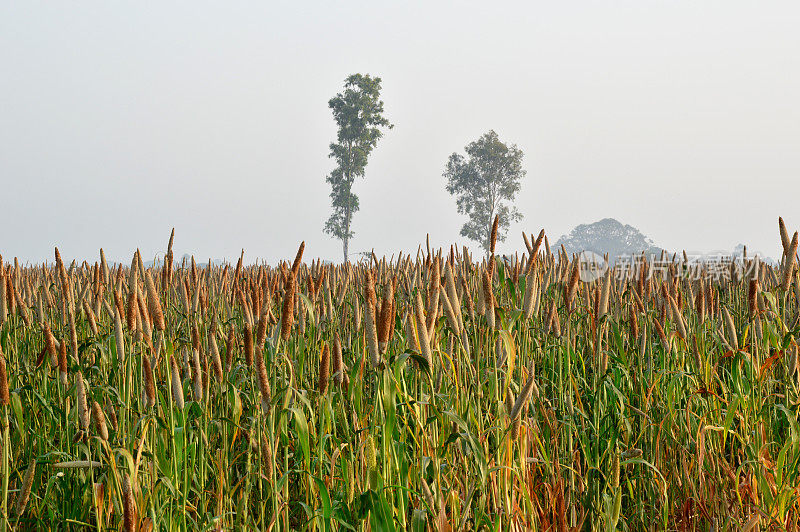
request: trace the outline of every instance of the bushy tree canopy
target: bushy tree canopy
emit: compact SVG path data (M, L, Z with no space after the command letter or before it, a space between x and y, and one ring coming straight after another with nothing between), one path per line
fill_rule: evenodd
M519 220L523 217L513 205L513 200L521 185L521 180L526 174L522 167L523 152L515 145L508 145L500 141L496 132L492 130L475 141L467 145L465 149L467 157L454 152L449 158L444 175L447 180L447 191L452 195L456 196L458 212L469 217L466 223L462 226L460 234L481 244L488 253L491 228L495 215L499 215L500 221L498 240L503 241L511 222Z

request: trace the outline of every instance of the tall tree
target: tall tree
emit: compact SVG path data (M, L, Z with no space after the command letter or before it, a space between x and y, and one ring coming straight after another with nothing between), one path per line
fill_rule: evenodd
M330 157L336 160L337 166L326 178L332 189L330 193L332 212L324 227L326 233L342 241L344 259L347 263L349 241L354 235L351 226L353 214L359 210L359 199L351 190L356 177L364 177L368 157L383 134L382 128L392 129L393 125L383 116L384 104L380 98L381 78L368 75L354 74L345 79L345 91L334 96L328 103L338 127L337 141L330 144Z
M488 253L490 245L491 228L495 215L499 215L500 221L498 240L503 241L511 222L519 220L523 217L513 205L513 200L521 185L521 179L527 174L522 168L523 152L514 145L508 145L500 141L496 132L491 130L465 147L467 158L455 152L450 156L443 176L447 179L447 192L456 196L458 213L468 215L469 219L461 228L460 234L479 243Z

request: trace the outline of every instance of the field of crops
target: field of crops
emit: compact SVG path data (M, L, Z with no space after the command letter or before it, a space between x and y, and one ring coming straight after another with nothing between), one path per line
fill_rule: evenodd
M0 260L0 423L2 427L0 529L190 530L796 530L798 525L800 434L798 427L798 234L791 238L781 221L782 263L774 266L749 257L714 265L690 261L684 256L640 257L631 268L594 272L578 259L550 249L543 232L524 239L523 253L510 257L471 257L465 250L421 248L415 256L377 258L341 265L304 261L304 244L294 259L275 266L237 264L200 267L193 260L173 263L172 242L156 266L146 267L138 251L129 265L108 264L103 254L89 262L55 255L55 263L35 265Z

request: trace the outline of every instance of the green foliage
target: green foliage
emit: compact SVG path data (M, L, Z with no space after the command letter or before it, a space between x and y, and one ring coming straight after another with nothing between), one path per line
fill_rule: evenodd
M331 185L331 200L332 212L324 227L324 232L342 241L345 263L348 256L348 242L354 235L351 225L353 216L360 208L358 197L351 190L356 177L364 177L369 155L376 146L378 141L383 135L382 128L393 128L392 124L383 116L384 104L380 98L381 78L368 75L354 74L345 79L345 91L331 99L328 103L338 127L337 141L330 144L330 157L336 161L337 166L328 176L325 181Z
M500 141L497 133L493 129L465 147L467 158L455 152L450 156L443 176L447 179L447 191L452 195L456 196L458 212L469 217L468 221L462 226L460 234L481 244L485 250L489 252L491 227L496 214L500 216L500 227L498 233L498 240L503 241L511 222L519 220L523 217L512 203L526 173L522 166L523 152L515 145L508 145Z

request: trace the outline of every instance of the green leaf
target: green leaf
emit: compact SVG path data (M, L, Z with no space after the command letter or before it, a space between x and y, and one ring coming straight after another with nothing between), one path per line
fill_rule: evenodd
M311 455L310 451L309 432L307 419L303 411L295 406L289 409L292 412L296 430L300 440L303 454L305 471L310 472L310 461Z
M315 482L319 491L319 495L322 503L323 509L324 528L327 532L331 529L332 507L328 490L324 482L319 478L309 474Z

